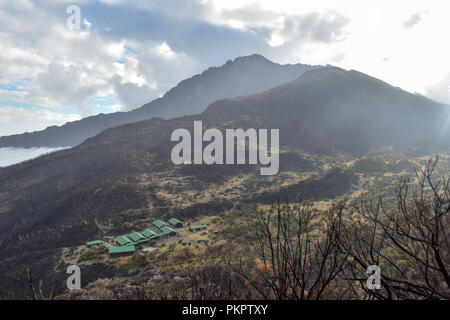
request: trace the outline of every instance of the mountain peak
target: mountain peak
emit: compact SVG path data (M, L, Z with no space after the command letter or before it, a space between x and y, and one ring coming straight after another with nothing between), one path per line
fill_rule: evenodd
M234 60L234 62L249 61L261 61L265 62L274 63L265 57L263 55L257 54L252 54L252 55L237 57Z
M77 121L68 123L60 127L48 129L27 134L12 136L0 137L0 147L16 146L29 148L43 146L55 147L76 145L88 138L96 135L107 128L124 124L136 122L157 117L166 119L201 113L214 101L225 98L230 98L258 93L297 79L303 72L320 67L299 64L293 65L283 65L269 61L264 56L257 54L246 56L238 57L219 67L212 67L199 74L180 82L161 97L130 112L122 112L93 116Z
M387 87L392 87L391 85L381 80L364 73L358 71L352 70L346 70L332 65L328 65L321 68L314 69L307 71L298 77L298 78L295 82L299 84L304 83L310 83L318 81L338 82L349 81L361 81L365 83L370 83Z
M233 60L231 59L226 62L222 67L240 67L243 65L253 65L257 64L258 65L262 64L269 65L278 65L263 56L259 54L252 54L252 55L237 57Z
M320 81L325 79L338 78L350 78L350 75L348 71L344 69L337 67L329 65L325 67L311 70L304 73L298 78L298 81L305 82L309 82Z

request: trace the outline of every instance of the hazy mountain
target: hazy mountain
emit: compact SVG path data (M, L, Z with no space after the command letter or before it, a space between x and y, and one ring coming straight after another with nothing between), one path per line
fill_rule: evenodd
M77 146L0 170L0 280L4 285L3 293L14 290L14 280L22 274L23 266L31 261L38 261L43 270L55 265L49 257L57 257L61 248L78 245L104 234L99 225L110 226L111 235L126 231L123 226L125 221L168 215L187 217L224 210L237 201L251 203L268 202L277 191L294 195L299 192L306 193L310 198L323 199L332 198L350 191L358 181L357 175L347 169L324 167L313 161L305 159L304 155L328 156L343 153L362 155L374 149L390 146L403 151L415 150L423 153L444 150L449 147L450 135L446 126L450 107L407 92L364 74L331 67L304 72L298 79L259 94L214 102L202 114L165 120L158 118L111 128ZM269 181L260 175L257 166L241 165L192 165L174 166L171 161L170 152L175 143L170 141L172 130L179 128L192 129L194 120L202 120L204 128L279 128L282 151L280 158L280 174ZM315 175L303 179L296 174L314 171ZM240 60L223 68L231 67Z
M281 144L314 152L344 152L360 155L381 147L390 146L402 151L417 150L424 152L434 152L450 145L449 124L450 106L438 103L424 97L409 93L358 71L346 71L333 66L307 72L294 81L260 94L232 99L227 99L213 103L202 116L217 119L235 119L238 113L241 118L246 117L253 120L249 124L264 128L280 128Z
M129 112L119 112L108 114L101 114L85 118L81 120L67 123L61 126L52 126L40 131L15 135L0 137L0 147L54 147L73 146L77 145L89 137L94 136L107 128L127 123L131 123L156 117L165 118L170 118L200 113L205 110L208 105L217 99L235 97L260 92L295 79L304 72L319 67L299 64L291 65L281 65L270 61L260 55L255 55L239 57L232 61L230 60L221 67L212 67L200 74L182 81L163 96L139 108Z

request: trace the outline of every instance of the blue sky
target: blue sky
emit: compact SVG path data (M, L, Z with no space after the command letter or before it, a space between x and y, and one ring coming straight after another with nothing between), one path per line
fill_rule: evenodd
M450 81L450 47L443 37L450 26L446 4L442 1L415 1L401 2L385 1L369 2L353 0L319 0L312 2L281 0L274 1L218 0L176 0L168 1L108 0L87 1L43 0L39 1L25 0L10 1L0 0L0 136L44 129L50 125L58 125L94 114L131 110L160 96L180 81L213 66L218 66L235 57L258 53L278 63L332 64L348 69L357 69L412 92L416 92L445 103L450 103L449 89ZM81 16L81 30L70 30L66 23L69 16L66 11L69 5L79 5Z

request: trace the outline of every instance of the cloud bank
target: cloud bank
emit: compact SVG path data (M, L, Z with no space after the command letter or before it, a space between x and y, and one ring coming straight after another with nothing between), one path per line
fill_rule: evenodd
M38 157L42 155L64 149L65 148L33 148L29 149L21 148L0 148L0 167L4 167L19 163L28 160Z

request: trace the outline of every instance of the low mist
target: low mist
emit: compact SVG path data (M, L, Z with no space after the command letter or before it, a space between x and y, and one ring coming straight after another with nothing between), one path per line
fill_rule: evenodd
M4 167L19 163L28 160L35 158L42 155L60 150L66 149L68 147L50 148L46 147L36 148L22 148L8 147L6 148L0 148L0 167Z

